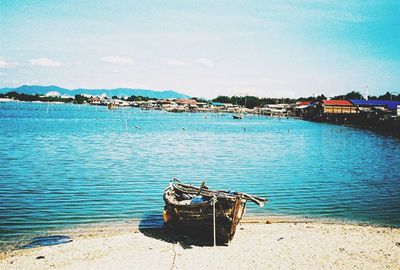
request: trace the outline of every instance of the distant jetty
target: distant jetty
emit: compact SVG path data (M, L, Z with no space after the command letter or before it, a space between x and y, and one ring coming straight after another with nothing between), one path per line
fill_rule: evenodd
M295 115L305 120L338 124L386 132L400 137L400 101L376 100L369 100L351 99L349 100L324 100L317 102L311 102L307 105L295 111Z
M114 96L110 97L105 94L100 95L82 94L78 94L74 96L62 95L56 91L52 91L42 95L38 94L32 95L12 91L4 94L0 94L0 102L20 101L43 102L60 102L80 104L85 104L97 106L106 106L110 109L116 109L119 107L138 107L144 110L162 110L168 112L178 113L187 112L205 112L230 113L234 116L239 114L244 116L246 114L260 115L272 117L284 118L291 117L310 121L321 122L345 125L374 130L392 134L396 136L400 136L400 100L391 100L337 99L326 99L294 101L287 99L288 103L278 103L278 98L275 103L262 103L253 107L246 106L227 102L219 102L217 98L212 101L195 98L151 98L143 96L138 96L122 97ZM244 117L234 117L240 120ZM266 99L271 102L272 99Z

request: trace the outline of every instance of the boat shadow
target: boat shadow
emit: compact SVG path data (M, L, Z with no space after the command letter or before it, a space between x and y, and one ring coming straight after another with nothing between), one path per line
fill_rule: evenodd
M151 238L164 241L168 243L175 244L179 244L182 248L186 249L190 249L194 246L198 246L202 247L207 246L213 246L213 242L199 235L195 235L175 230L170 229L165 226L161 217L157 215L147 215L140 220L139 227L139 231L144 235Z

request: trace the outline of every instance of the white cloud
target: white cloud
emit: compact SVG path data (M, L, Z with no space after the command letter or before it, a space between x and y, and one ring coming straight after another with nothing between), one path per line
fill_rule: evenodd
M195 62L200 65L207 66L213 66L214 64L215 63L211 60L206 58L197 58Z
M0 59L0 68L7 68L9 65L5 60Z
M46 58L38 58L36 59L32 59L30 60L30 64L34 66L49 67L59 67L63 64L61 62L54 60Z
M99 59L103 62L112 64L123 65L128 65L133 64L133 62L132 58L128 57L114 56L109 56Z
M5 80L4 83L11 84L18 84L21 82L17 80Z
M14 67L19 65L19 63L17 62L13 62L7 61L2 58L0 58L0 68L4 68L2 69Z
M177 60L170 60L166 63L169 65L179 67L187 66L188 64L188 63L183 61Z

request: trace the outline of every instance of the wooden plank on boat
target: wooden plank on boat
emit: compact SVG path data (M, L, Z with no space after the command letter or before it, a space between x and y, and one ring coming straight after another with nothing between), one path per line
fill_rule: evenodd
M217 196L218 200L216 206L216 210L215 214L217 238L219 242L227 243L231 240L235 233L238 223L243 215L247 199L261 206L267 201L266 199L245 193L235 192L230 192L215 190L210 190L202 183L200 188L189 185L176 181L175 183L171 183L165 191L164 196L165 205L164 209L165 215L165 224L170 228L177 228L181 230L194 232L196 236L201 233L205 233L207 239L210 235L213 221L212 198Z
M232 238L235 233L237 224L238 224L239 218L238 214L241 206L241 199L238 197L237 196L235 203L235 205L233 213L231 231L231 236Z
M208 188L204 186L200 189L196 187L190 185L182 184L184 183L181 183L174 185L174 187L183 192L210 197L214 196L215 195L231 197L231 198L235 199L235 194L232 194L225 191L216 191L208 190ZM255 203L261 207L265 206L264 205L267 201L267 199L245 193L239 192L238 191L237 195L241 195L244 199L249 200Z

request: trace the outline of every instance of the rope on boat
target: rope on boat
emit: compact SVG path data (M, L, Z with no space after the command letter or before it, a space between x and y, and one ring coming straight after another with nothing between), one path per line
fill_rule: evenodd
M208 190L205 186L201 189L198 188L191 185L184 184L180 182L176 177L172 181L172 185L182 192L188 193L205 196L209 197L218 196L223 197L234 198L239 195L240 196L244 199L247 200L251 201L255 203L261 207L263 207L265 203L269 201L265 198L264 198L249 194L240 192L236 192L232 194L225 191L213 190ZM178 183L173 183L176 182Z
M214 254L214 270L216 269L216 210L215 206L218 199L217 200L217 196L214 195L212 199L211 198L211 203L213 206L213 236Z

